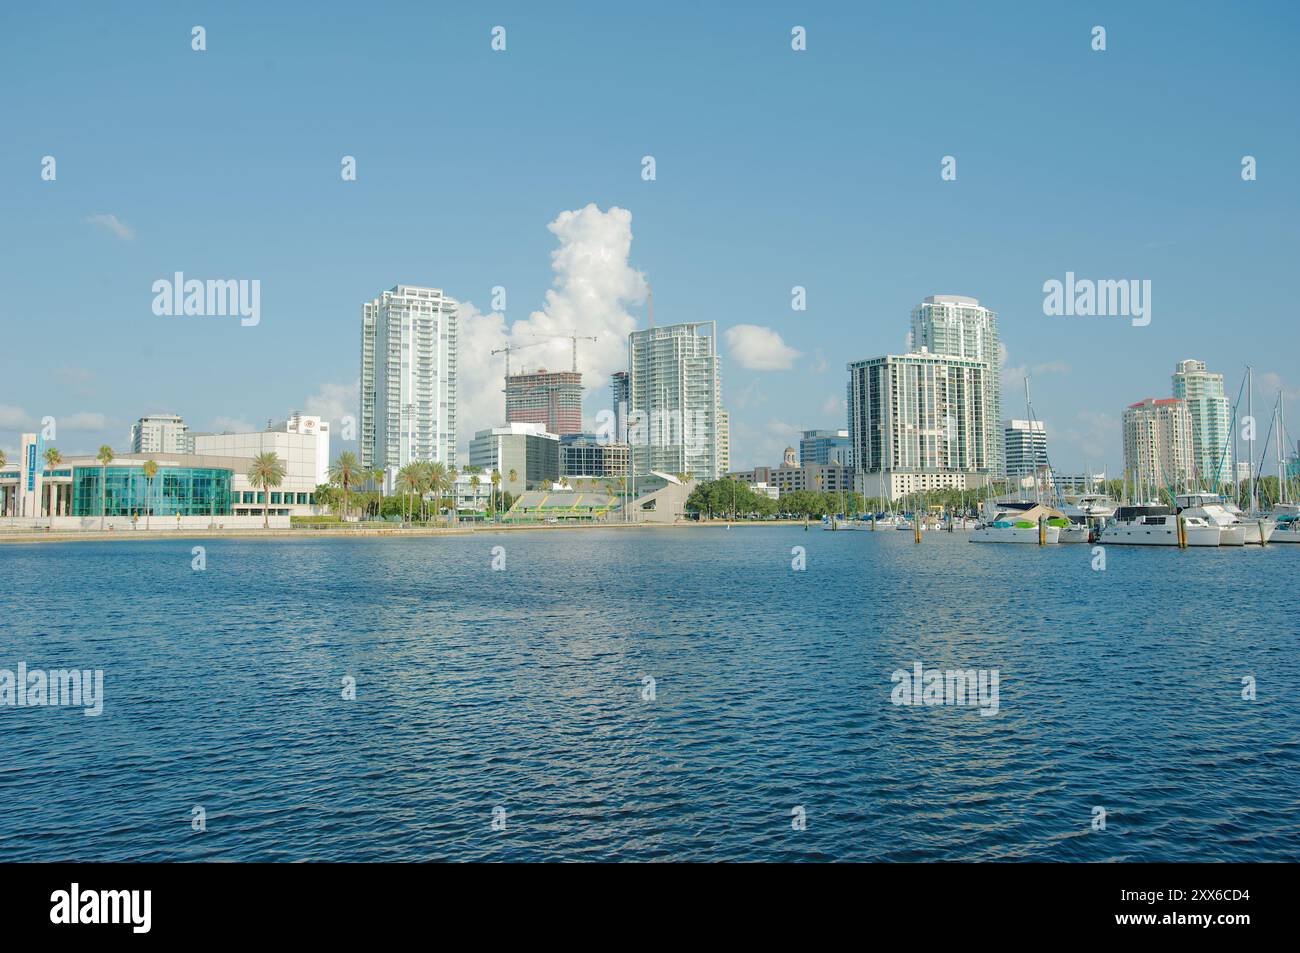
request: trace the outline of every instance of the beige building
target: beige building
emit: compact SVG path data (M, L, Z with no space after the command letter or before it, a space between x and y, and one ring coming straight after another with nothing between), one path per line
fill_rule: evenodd
M1192 418L1186 401L1177 398L1149 399L1128 406L1123 415L1123 435L1125 478L1149 496L1164 488L1180 489L1194 484L1196 474Z

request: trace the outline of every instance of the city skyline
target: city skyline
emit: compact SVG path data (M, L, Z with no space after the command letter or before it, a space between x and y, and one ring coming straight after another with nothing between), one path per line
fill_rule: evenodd
M159 16L128 24L92 10L2 14L12 36L57 32L63 51L113 79L88 89L46 73L35 59L40 43L17 44L9 63L14 139L0 163L10 200L0 228L6 243L0 446L13 457L16 436L54 415L67 452L127 446L130 427L143 413L179 412L194 430L249 429L286 406L333 420L359 412L355 304L401 281L441 288L464 307L460 453L475 430L500 424L501 359L489 356L517 321L529 333L589 333L600 338L584 356L584 430L607 402L605 386L629 330L648 327L647 280L655 285L656 324L717 320L733 468L773 463L802 430L845 427L843 362L903 351L900 323L925 295L969 294L999 314L1005 400L1032 374L1036 412L1052 435L1052 463L1063 472L1122 468L1122 408L1167 393L1169 368L1188 358L1206 360L1234 395L1248 361L1256 366L1256 410L1286 388L1289 419L1300 419L1300 377L1280 356L1295 333L1273 301L1285 298L1298 185L1286 172L1300 153L1294 128L1260 119L1287 101L1288 86L1266 63L1286 54L1284 30L1263 37L1232 21L1202 37L1193 7L1176 21L1157 11L1108 9L1109 50L1091 51L1086 22L1063 11L1026 10L1016 23L988 23L978 12L941 4L932 29L990 52L971 83L917 73L912 65L936 39L899 28L902 12L801 14L809 49L792 54L786 13L735 24L720 12L690 11L690 31L603 11L499 14L511 36L507 52L490 51L487 18L399 7L345 32L322 21L298 44L280 40L302 26L290 15L237 6L209 15L207 51L190 50L188 26ZM339 89L335 67L406 22L451 35L444 64L475 91L441 95L437 130L412 129L400 148L367 145L420 100L418 73L403 64L384 82L358 74ZM1043 283L1070 273L1151 280L1155 299L1150 326L1110 318L1044 315ZM179 272L200 278L261 281L261 321L153 314L151 283ZM575 25L594 16L633 29L618 50L584 48L581 61L566 59ZM288 124L257 91L268 72L284 73L301 112ZM210 132L218 114L266 131L253 154ZM574 138L536 105L559 94L572 104L570 121L600 134ZM875 122L864 122L852 98L900 71L912 80L873 97ZM669 42L683 54L684 76L636 71ZM714 89L719 109L683 116L681 99L692 88ZM768 111L744 105L761 99L792 116L791 136L772 138ZM537 348L549 368L567 368L567 341ZM1074 109L1043 110L1087 93L1092 110L1081 124ZM617 70L623 91L592 89L590 75ZM609 249L609 269L583 271L589 250ZM174 118L174 139L157 142L155 116ZM583 311L583 282L601 289L600 307ZM1258 180L1241 179L1242 156L1258 158ZM42 156L58 160L57 179L41 179ZM1188 93L1172 102L1155 92L1173 82ZM340 178L342 157L355 158L355 181ZM941 161L955 156L956 179L941 179ZM805 289L807 310L791 308L793 288ZM656 179L643 179L643 156L656 158ZM1214 150L1199 148L1207 124L1216 130ZM1279 5L1275 17L1292 24L1297 11ZM112 103L114 127L95 125ZM527 89L542 74L555 89Z

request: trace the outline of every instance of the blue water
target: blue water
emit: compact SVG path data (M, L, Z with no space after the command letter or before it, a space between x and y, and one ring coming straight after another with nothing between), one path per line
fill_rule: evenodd
M449 539L206 540L207 570L191 570L191 540L0 546L0 668L103 668L106 699L100 718L69 708L0 708L0 860L1300 860L1300 654L1295 599L1300 547L1209 551L1108 549L1106 570L1093 571L1090 547L978 546L958 534L830 533L787 527L477 534ZM984 718L974 707L892 705L890 672L923 666L1000 671L999 714ZM1242 676L1257 678L1257 700L1242 700ZM791 570L793 546L806 547L807 570ZM506 570L490 569L494 545L506 547ZM357 700L341 698L341 678L356 678ZM190 830L195 805L206 811L206 832ZM1096 806L1107 810L1105 831L1091 830ZM792 829L792 809L803 807L807 829ZM643 700L643 676L655 678L655 699ZM505 810L505 830L492 830L494 807Z

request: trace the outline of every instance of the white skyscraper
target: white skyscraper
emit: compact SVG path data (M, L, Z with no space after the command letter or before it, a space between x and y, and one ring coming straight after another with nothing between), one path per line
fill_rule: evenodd
M729 436L721 405L720 363L716 348L716 321L653 327L629 334L629 438L637 475L654 470L671 474L683 473L703 481L722 477L724 459L729 455Z
M990 474L988 455L990 443L984 431L987 422L982 411L987 365L982 361L925 353L890 355L847 365L850 375L847 398L853 468L864 475L866 495L893 498L918 491L973 488L987 484Z
M1152 496L1164 489L1183 490L1193 482L1194 469L1193 458L1192 420L1186 402L1178 398L1148 399L1128 406L1123 415L1123 441L1126 478L1139 494Z
M911 334L913 351L927 349L930 353L986 362L988 368L984 376L984 393L980 402L983 419L982 435L986 443L984 453L992 474L1001 475L1005 473L1004 449L999 427L1002 417L999 342L996 313L982 306L976 298L960 295L933 295L925 298L912 312Z
M1035 474L1039 469L1048 465L1046 432L1044 422L1014 419L1004 422L1003 429L1006 475L1011 478L1023 478Z
M451 468L456 462L457 348L457 303L439 289L399 284L363 306L361 361L361 462L363 467L399 468L413 461L438 461Z
M1173 378L1173 397L1186 401L1191 418L1194 464L1202 483L1208 488L1227 482L1233 482L1230 404L1224 392L1223 374L1207 371L1205 362L1189 359L1178 363Z

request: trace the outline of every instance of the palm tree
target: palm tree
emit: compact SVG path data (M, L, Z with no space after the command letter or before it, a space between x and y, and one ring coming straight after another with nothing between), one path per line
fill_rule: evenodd
M50 448L45 451L45 468L52 470L62 463L62 457L60 452L54 448ZM55 506L56 486L52 479L50 482L50 493L49 514L50 520L49 527L52 532L53 520L55 512Z
M442 494L448 485L448 473L444 463L434 461L424 464L425 482L426 492L432 492L434 496L434 519L436 523L441 510L441 500Z
M261 452L255 457L247 475L250 484L256 489L262 489L264 497L264 529L269 528L269 514L270 488L281 486L285 473L285 466L275 452Z
M341 452L338 459L330 469L329 473L331 481L341 486L343 491L343 518L346 522L348 512L348 495L351 487L358 483L362 478L360 466L355 454L349 451Z
M142 468L146 479L147 490L146 497L146 529L150 529L150 520L152 508L152 483L158 471L158 465L154 460L150 459L144 463Z
M472 498L472 505L474 509L477 509L478 490L481 484L481 480L477 473L474 473L470 478L469 483L473 491Z
M501 474L495 467L491 472L490 477L492 488L492 508L494 516L497 514L497 495L499 491L499 487L501 482Z
M102 445L97 454L97 459L100 463L101 467L101 532L104 528L104 521L106 505L106 468L108 464L112 462L114 456L112 448L107 445Z
M378 493L377 516L383 518L383 508L385 472L384 468L379 466L373 466L369 472L369 476L371 480L375 484Z
M420 489L422 480L420 464L412 463L401 468L398 472L396 478L396 486L406 499L405 516L405 522L410 522L411 495Z

